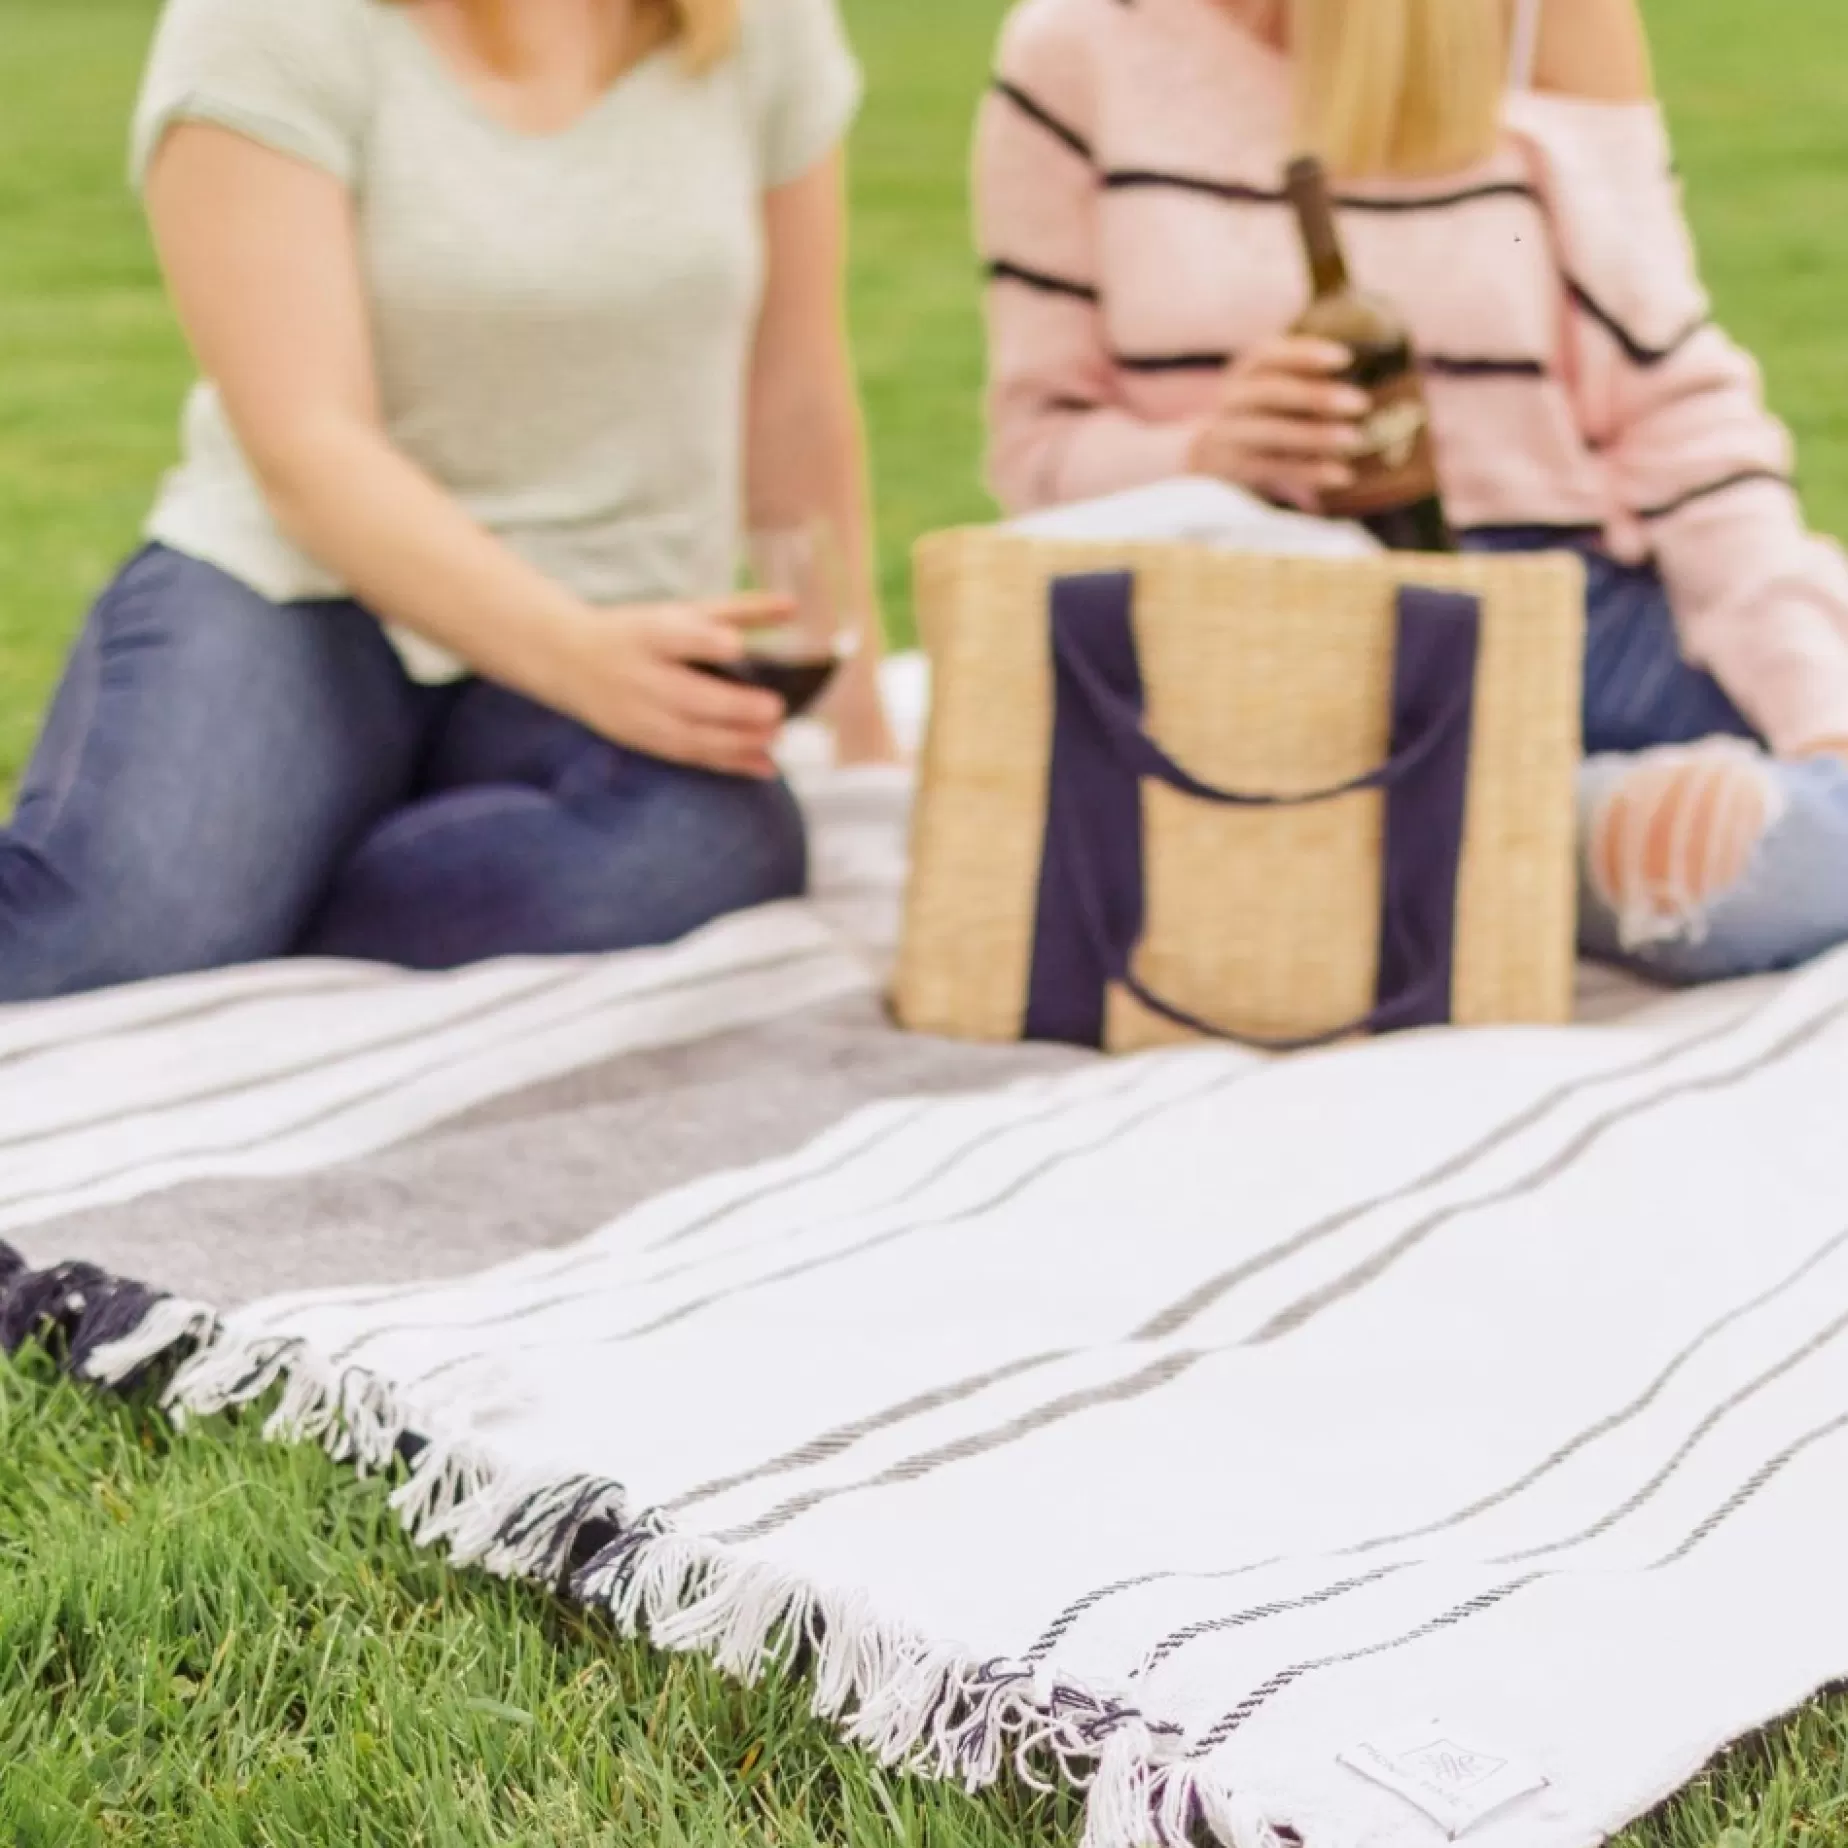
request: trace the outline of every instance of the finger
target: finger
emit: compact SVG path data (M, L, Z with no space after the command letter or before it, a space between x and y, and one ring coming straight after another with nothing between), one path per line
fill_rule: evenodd
M729 625L746 627L766 625L788 620L795 612L795 599L786 593L765 591L737 592L723 597L699 600L693 607L699 615Z
M772 757L766 753L739 754L728 749L710 747L696 739L681 739L670 745L651 748L649 753L665 762L715 775L767 781L780 774Z
M1354 356L1349 348L1339 343L1302 335L1281 335L1262 341L1248 351L1240 364L1250 371L1277 371L1315 376L1342 372L1352 365Z
M1314 515L1320 512L1320 493L1308 478L1298 475L1280 475L1268 484L1266 491L1271 500L1305 514Z
M730 730L691 725L679 734L684 761L720 774L742 776L760 780L778 775L768 741L751 741Z
M1323 462L1339 462L1358 453L1364 442L1354 425L1313 418L1256 416L1241 421L1238 431L1239 441L1251 454Z
M729 774L762 774L766 765L774 768L772 755L777 728L746 730L687 717L658 705L646 721L629 735L630 744L662 760Z
M665 605L643 613L642 638L649 651L664 663L729 664L741 659L745 651L743 640L733 627L705 617L696 605Z
M1319 515L1324 513L1323 497L1352 485L1352 471L1339 464L1293 464L1278 462L1271 465L1263 477L1263 490L1273 498L1307 513Z
M1372 402L1368 394L1353 385L1296 374L1277 372L1256 374L1240 381L1227 395L1228 405L1334 422L1350 422L1368 413Z
M768 627L787 620L794 610L790 598L768 593L741 593L732 597L681 605L665 605L648 613L646 634L653 651L674 660L713 663L737 662L746 650L740 631L752 627Z

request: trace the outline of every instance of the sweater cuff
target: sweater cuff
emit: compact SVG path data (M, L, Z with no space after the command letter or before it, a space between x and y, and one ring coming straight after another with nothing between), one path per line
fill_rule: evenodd
M1827 613L1805 598L1793 598L1759 611L1722 657L1711 659L1712 670L1759 731L1775 756L1796 755L1819 742L1848 736L1848 644Z
M1057 472L1056 499L1063 503L1082 501L1187 475L1194 441L1205 419L1155 423L1112 409L1088 415L1073 432Z

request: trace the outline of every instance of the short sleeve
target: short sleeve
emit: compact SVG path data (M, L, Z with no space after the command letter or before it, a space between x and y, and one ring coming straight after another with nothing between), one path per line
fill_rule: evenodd
M746 0L746 54L752 63L761 175L766 189L793 181L818 163L843 140L856 115L862 94L862 75L839 15L837 0Z
M326 171L349 186L356 183L370 88L365 24L358 0L167 0L157 28L134 118L130 158L130 178L138 189L165 133L181 120L215 123Z

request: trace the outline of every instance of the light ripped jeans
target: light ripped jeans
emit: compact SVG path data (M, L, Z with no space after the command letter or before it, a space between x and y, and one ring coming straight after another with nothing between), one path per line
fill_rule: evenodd
M1789 968L1848 940L1848 765L1832 758L1797 763L1767 762L1775 787L1771 820L1739 879L1703 904L1621 918L1602 895L1587 853L1597 818L1637 752L1722 736L1755 745L1753 730L1712 677L1681 659L1667 593L1653 567L1617 565L1586 541L1545 530L1505 529L1470 535L1466 549L1512 553L1569 546L1586 559L1588 624L1584 702L1585 763L1580 776L1580 941L1586 954L1670 983L1695 983Z

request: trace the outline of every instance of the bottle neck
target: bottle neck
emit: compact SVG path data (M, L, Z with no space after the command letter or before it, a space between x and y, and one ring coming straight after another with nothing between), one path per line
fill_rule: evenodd
M1349 289L1349 276L1340 243L1332 197L1324 171L1318 161L1307 157L1292 162L1286 177L1286 191L1297 216L1314 292L1319 297L1341 293Z

